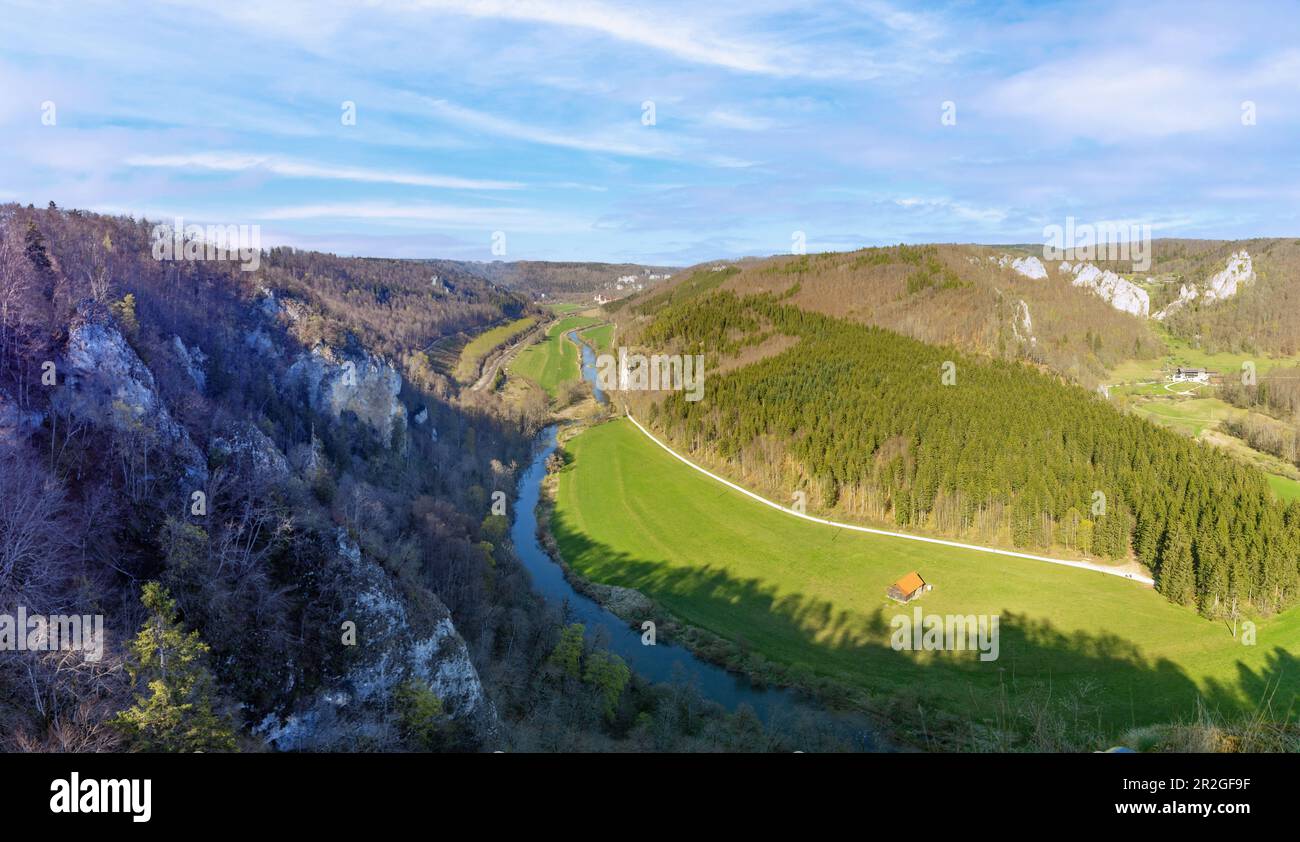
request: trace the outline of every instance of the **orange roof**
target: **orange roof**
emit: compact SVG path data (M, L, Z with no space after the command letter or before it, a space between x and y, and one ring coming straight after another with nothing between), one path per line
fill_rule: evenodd
M925 582L915 570L904 576L894 583L894 587L898 588L901 593L905 594L909 594L924 586Z

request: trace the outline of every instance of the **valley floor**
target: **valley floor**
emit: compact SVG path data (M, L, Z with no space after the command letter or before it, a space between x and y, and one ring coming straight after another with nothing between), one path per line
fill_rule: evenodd
M674 458L622 419L584 431L566 445L574 462L560 472L552 531L568 564L589 580L639 589L673 617L737 643L768 677L797 684L829 680L883 697L912 699L924 709L973 723L993 723L1041 705L1113 731L1126 727L1193 716L1199 696L1212 709L1227 715L1252 711L1267 699L1274 716L1294 716L1300 676L1300 608L1257 622L1255 643L1166 600L1153 590L1119 577L1032 560L850 531L790 517L715 482ZM889 645L892 618L919 609L926 614L1001 615L999 659L982 663L973 652L937 654L896 651ZM903 608L884 597L889 584L914 569L935 589Z
M1215 387L1201 384L1167 382L1168 373L1176 366L1207 368L1227 377L1237 377L1244 363L1250 362L1261 376L1275 367L1300 364L1300 355L1272 357L1223 352L1211 354L1196 349L1162 329L1160 334L1169 352L1160 358L1128 361L1114 368L1110 376L1110 394L1134 412L1156 423L1218 447L1264 472L1277 498L1284 502L1300 498L1300 468L1271 454L1259 451L1223 429L1223 422L1244 417L1248 412L1217 397Z

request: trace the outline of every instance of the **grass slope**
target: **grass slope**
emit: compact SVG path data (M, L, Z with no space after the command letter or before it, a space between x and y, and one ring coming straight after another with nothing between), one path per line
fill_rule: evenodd
M607 352L611 347L613 338L614 324L605 324L583 331L580 335L590 343L596 350L599 353Z
M557 394L559 387L580 377L578 349L567 337L567 332L599 322L596 318L584 316L570 316L559 321L549 329L544 340L523 350L509 365L510 373L532 380L553 397Z
M461 352L456 372L457 379L463 382L469 382L476 377L480 363L491 351L532 327L536 320L531 317L525 317L504 325L499 326L480 334L465 345Z
M1300 482L1286 477L1279 476L1275 474L1269 474L1266 478L1279 500L1288 501L1300 499Z
M591 580L637 588L681 619L751 648L772 661L876 692L916 696L917 701L975 721L996 717L999 698L1083 698L1083 714L1111 730L1192 715L1197 694L1226 714L1253 709L1272 687L1274 714L1293 715L1300 683L1300 608L1258 623L1256 646L1235 642L1226 628L1170 603L1154 591L1114 577L1037 562L845 531L792 518L756 503L677 462L622 419L583 432L566 445L574 461L560 473L552 529L567 562ZM919 606L928 614L1001 614L1001 653L998 661L980 663L971 652L940 655L896 652L889 646L890 618ZM915 568L935 589L905 609L883 597L889 583Z
M1227 379L1239 376L1244 362L1251 360L1260 376L1276 367L1300 363L1300 356L1266 356L1224 352L1209 354L1172 335L1160 325L1156 330L1169 352L1157 360L1130 360L1116 367L1111 373L1114 383L1110 393L1133 411L1153 421L1193 437L1204 439L1263 471L1276 496L1283 501L1300 498L1300 482L1295 478L1296 468L1275 456L1252 448L1244 441L1224 431L1221 422L1247 415L1247 411L1213 396L1216 392L1213 386L1184 383L1170 384L1167 379L1168 371L1178 366L1207 368L1219 372Z

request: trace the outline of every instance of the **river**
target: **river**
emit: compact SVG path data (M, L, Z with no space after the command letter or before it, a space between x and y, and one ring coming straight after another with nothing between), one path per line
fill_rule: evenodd
M511 538L517 555L531 576L534 587L544 598L555 604L567 604L571 622L583 623L588 635L602 628L610 650L623 658L636 673L655 683L683 683L694 685L702 696L733 712L742 703L751 707L762 721L769 724L775 714L792 713L809 706L788 689L758 687L744 675L731 672L698 658L687 649L661 641L654 645L643 645L641 632L572 587L560 567L538 542L536 510L542 483L546 475L546 462L557 446L557 426L549 426L538 434L531 462L519 481ZM603 403L607 399L596 381L594 352L577 338L576 331L568 335L581 349L583 377L591 383L598 399ZM873 749L874 742L869 734L862 733L862 748Z
M732 673L696 657L687 649L660 641L655 645L643 645L641 632L572 587L560 567L538 542L536 511L542 481L546 474L546 461L556 448L556 426L550 426L539 433L533 459L519 481L511 538L517 555L531 576L535 590L554 604L568 603L570 622L583 623L589 636L600 627L604 629L609 649L624 659L634 671L653 682L684 682L694 684L703 696L733 711L741 702L749 704L763 721L768 721L775 708L792 706L797 700L788 690L756 687L746 676Z

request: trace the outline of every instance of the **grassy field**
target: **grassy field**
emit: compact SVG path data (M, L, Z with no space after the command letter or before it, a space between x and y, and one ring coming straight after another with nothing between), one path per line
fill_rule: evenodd
M1188 398L1156 399L1139 404L1134 407L1152 420L1195 437L1207 429L1216 429L1221 421L1247 414L1246 410L1234 407L1216 398Z
M848 531L803 521L760 505L676 461L623 419L584 431L566 445L574 461L560 472L552 530L568 563L591 580L635 588L651 596L676 617L761 653L768 660L886 695L901 694L969 721L991 721L1005 693L1023 708L1048 697L1109 730L1191 716L1198 694L1224 714L1250 710L1272 689L1272 710L1293 716L1300 684L1300 608L1258 623L1256 646L1235 641L1226 626L1169 603L1155 591L1116 577L1037 562ZM939 654L894 651L889 644L891 618L919 606L925 613L1001 615L1000 658L982 663L970 652ZM887 585L914 569L935 589L905 608L884 597Z
M613 324L604 324L581 332L580 335L585 339L595 348L598 353L605 352L610 349L613 337L614 328Z
M565 336L568 332L596 323L598 318L584 316L569 316L552 325L544 340L521 351L508 367L510 373L533 381L554 397L562 385L580 377L578 348Z
M1245 441L1222 430L1220 422L1248 415L1247 410L1233 406L1217 398L1194 397L1195 391L1185 397L1178 397L1164 391L1165 398L1140 398L1128 404L1130 409L1152 421L1212 444L1232 454L1241 461L1258 469L1263 473L1277 497L1284 501L1300 497L1300 475L1294 466L1276 456L1251 448ZM1176 388L1186 388L1186 384L1178 384Z
M589 308L590 305L584 303L562 302L553 302L545 306L558 315L565 315L575 313Z
M462 382L470 382L477 376L480 363L491 351L532 327L536 320L531 317L525 317L510 323L493 328L475 337L462 349L456 372L456 378Z
M1253 449L1242 440L1222 430L1221 421L1239 418L1249 413L1214 396L1215 388L1209 385L1167 382L1168 369L1178 366L1207 368L1219 372L1226 378L1239 376L1242 364L1248 360L1254 362L1257 374L1263 374L1276 366L1300 363L1300 357L1258 357L1235 353L1206 353L1156 327L1169 351L1162 358L1125 362L1110 372L1115 384L1110 387L1110 395L1132 411L1152 421L1214 444L1267 474L1267 479L1280 500L1300 499L1300 481L1295 467L1272 455Z
M1257 374L1263 374L1276 366L1300 364L1300 355L1288 357L1257 355L1224 352L1211 354L1169 334L1164 328L1153 322L1153 330L1164 339L1168 352L1164 356L1145 360L1129 360L1115 367L1111 372L1111 381L1117 383L1126 383L1164 379L1163 370L1179 366L1207 368L1219 372L1226 377L1239 376L1243 362L1253 361Z
M1268 474L1267 479L1275 494L1281 501L1288 501L1300 499L1300 481L1272 474Z

